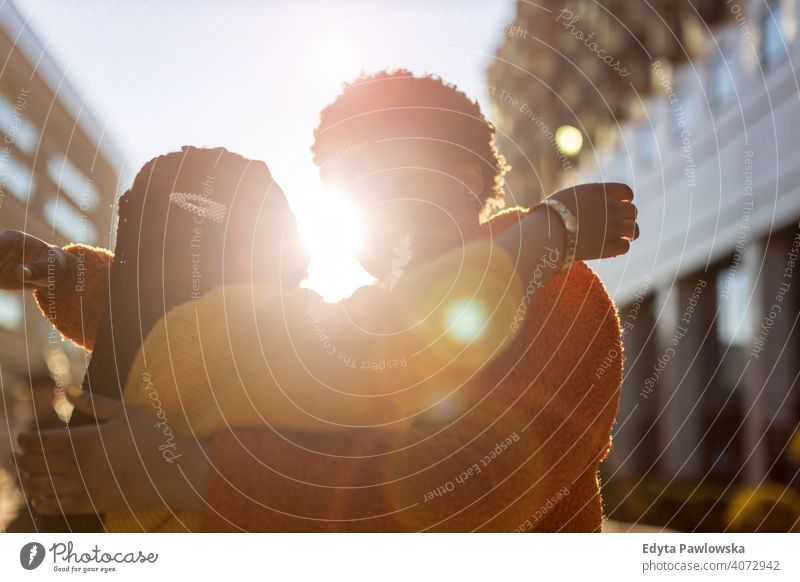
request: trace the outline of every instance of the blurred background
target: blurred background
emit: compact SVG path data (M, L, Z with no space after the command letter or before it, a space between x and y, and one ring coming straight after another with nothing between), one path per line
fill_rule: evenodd
M605 508L616 532L649 527L687 531L796 531L800 529L800 331L797 324L800 311L800 89L793 60L800 58L797 35L800 15L798 0L580 0L408 1L251 2L95 0L4 0L0 8L0 228L26 230L49 241L113 245L115 200L145 160L185 144L223 146L266 162L287 194L315 253L308 285L335 301L369 281L346 245L347 210L322 192L308 152L319 111L336 96L341 82L388 66L437 73L478 100L498 130L498 145L512 166L505 191L510 204L531 205L558 188L585 181L618 181L630 184L636 193L642 235L627 256L594 265L618 304L625 337L625 382L612 453L602 470ZM0 451L4 457L17 433L39 412L40 422L61 423L63 387L81 381L86 356L54 335L28 295L0 292L0 392L2 396ZM17 504L9 475L0 473L0 524Z

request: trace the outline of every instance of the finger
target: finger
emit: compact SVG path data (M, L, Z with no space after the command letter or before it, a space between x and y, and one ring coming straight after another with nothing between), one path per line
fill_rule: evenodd
M15 266L15 273L19 281L25 284L37 287L47 287L48 283L48 265L46 261L37 261Z
M609 242L604 249L606 257L614 257L626 254L630 248L630 241L624 238L619 238Z
M601 258L612 258L626 253L629 249L630 244L628 240L621 236L610 233L609 237L605 242L601 251Z
M0 249L0 272L2 279L2 288L7 289L20 289L21 285L15 270L20 262L20 255L18 251L12 247L7 250Z
M609 203L612 212L622 219L629 219L634 220L638 218L638 209L634 204L628 201L619 201L615 200Z
M32 504L39 513L46 515L62 515L92 513L96 511L87 495L81 495L45 496L40 496L33 498Z
M638 225L635 221L631 220L627 220L622 222L621 227L621 237L629 241L633 241L637 239L639 235Z
M62 474L72 470L75 466L74 458L71 453L63 452L54 454L46 455L35 453L14 453L13 458L16 467L24 473L40 475Z
M627 220L623 220L619 222L612 235L613 238L624 238L630 241L634 240L637 226L635 221L631 219Z
M612 227L620 224L628 220L635 220L636 211L634 206L628 202L613 200L609 200L606 209L606 220Z
M34 281L40 286L46 280L48 273L48 257L47 248L58 249L37 238L20 231L6 231L0 235L0 266L4 272L29 286L35 286ZM26 257L30 258L30 262L23 264Z
M51 475L39 475L23 474L20 480L23 492L26 497L79 494L85 489L79 475L75 474Z
M616 200L629 202L633 200L634 196L632 189L627 184L621 183L615 183L604 183L603 186L607 194L612 198Z
M92 394L83 391L79 388L71 385L66 391L67 398L77 410L98 420L108 420L120 417L124 414L124 406L121 401L98 394Z
M52 429L37 432L21 433L18 438L18 443L24 452L35 453L57 452L69 447L70 436L66 429Z

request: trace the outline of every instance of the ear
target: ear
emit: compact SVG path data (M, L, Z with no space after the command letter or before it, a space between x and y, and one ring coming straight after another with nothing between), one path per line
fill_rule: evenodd
M463 185L465 193L472 197L480 197L483 193L484 188L481 169L477 164L463 163L459 163L455 168L453 172L455 178Z

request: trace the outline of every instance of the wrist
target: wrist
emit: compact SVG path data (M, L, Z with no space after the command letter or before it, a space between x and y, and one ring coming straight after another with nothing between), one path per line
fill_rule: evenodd
M547 226L547 239L550 246L558 250L558 267L560 268L565 256L567 241L567 231L562 219L559 216L549 205L542 202L532 208L532 211L540 213L542 220Z
M576 254L577 232L577 221L573 213L561 202L553 198L548 198L540 204L548 211L554 220L550 224L554 223L561 226L560 232L563 236L562 254L560 272L568 271L575 259Z
M75 294L76 290L77 266L78 260L76 256L70 252L58 246L51 246L47 254L52 257L47 260L56 265L56 273L54 283L54 292L57 299L66 299Z

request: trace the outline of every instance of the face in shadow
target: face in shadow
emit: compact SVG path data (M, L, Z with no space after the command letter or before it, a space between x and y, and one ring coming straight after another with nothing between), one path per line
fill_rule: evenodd
M464 244L478 226L482 204L480 200L480 169L458 160L447 159L405 143L400 146L383 146L353 156L334 173L328 173L327 185L338 190L356 206L362 216L364 224L364 241L357 258L369 273L380 280L390 276L394 265L400 260L405 268L417 265Z

